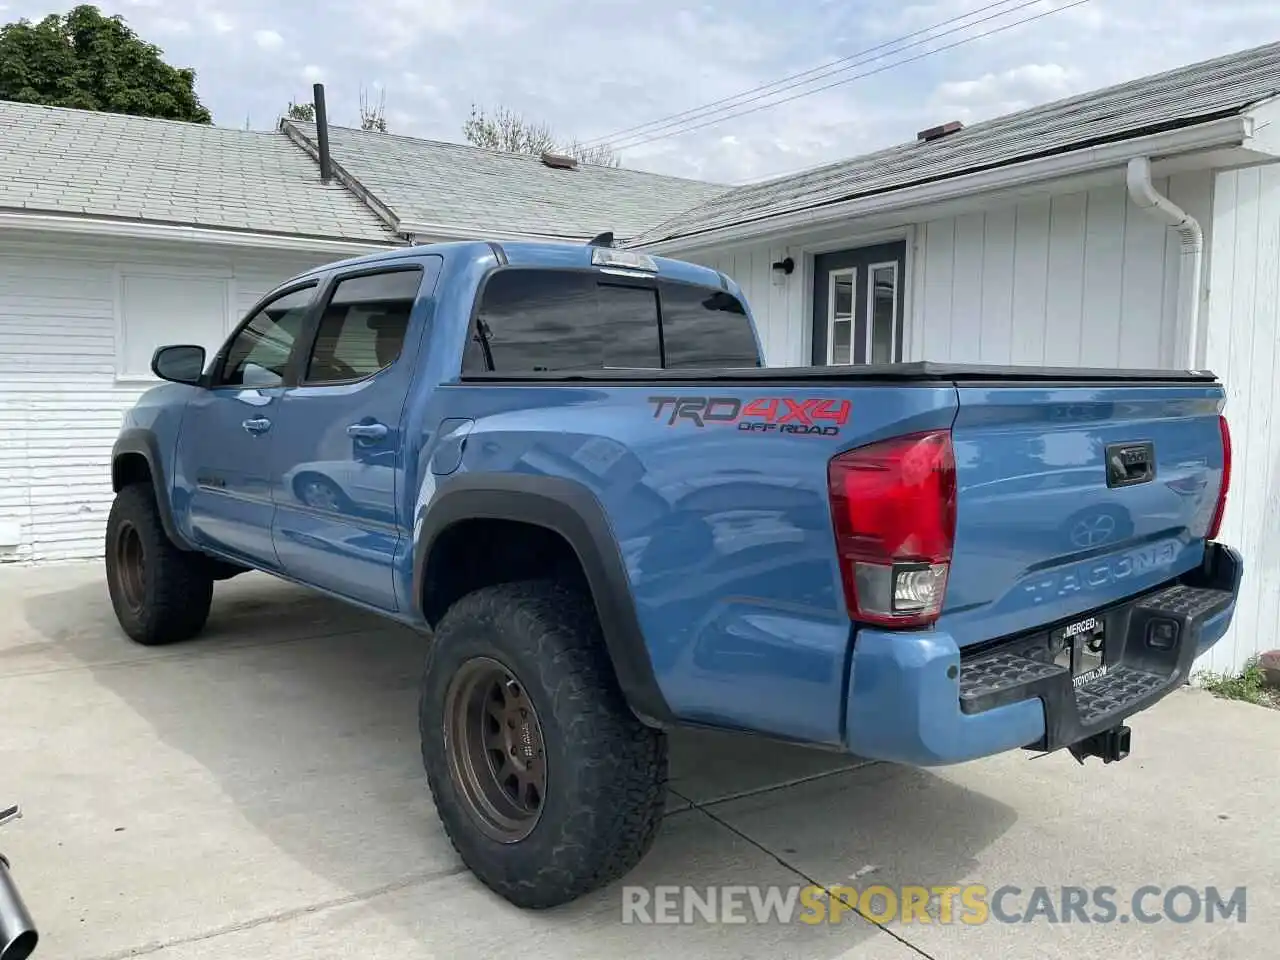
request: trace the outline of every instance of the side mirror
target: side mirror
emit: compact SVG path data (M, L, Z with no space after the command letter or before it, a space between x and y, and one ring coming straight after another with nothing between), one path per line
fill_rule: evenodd
M159 378L174 382L188 384L197 384L200 380L204 369L206 353L202 346L194 345L172 345L157 348L152 357L151 370Z

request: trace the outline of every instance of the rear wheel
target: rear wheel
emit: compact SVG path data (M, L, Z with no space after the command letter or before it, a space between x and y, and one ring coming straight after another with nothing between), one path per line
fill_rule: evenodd
M151 485L140 483L128 485L117 493L108 518L105 548L106 577L112 604L120 625L133 640L146 645L158 645L184 640L197 634L204 626L211 606L213 578L203 556L178 549L166 536Z
M420 707L423 759L438 814L462 861L491 889L520 907L544 908L566 903L627 873L651 848L665 808L667 765L666 735L643 725L628 709L609 664L590 599L549 582L527 582L486 587L459 600L441 620L428 655Z

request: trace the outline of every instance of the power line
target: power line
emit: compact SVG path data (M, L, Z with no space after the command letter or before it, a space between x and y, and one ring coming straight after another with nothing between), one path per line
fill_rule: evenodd
M613 132L607 135L582 141L584 145L606 142L648 129L668 126L682 118L694 119L716 111L712 108L773 88L781 88L777 92L817 80L857 65L853 64L837 69L838 65L847 63L958 21L967 19L996 7L1005 6L1015 0L997 0L961 15L950 18L819 66L802 71L681 112ZM1029 0L1016 7L1002 11L996 17L1042 1ZM965 26L972 26L985 21L979 20Z
M626 137L609 145L614 149L626 149L689 132L816 94L850 82L880 73L897 66L917 61L933 55L1081 5L1090 0L1076 0L1066 5L1002 25L902 59L816 87L753 107L723 114L695 124L683 126L666 133ZM901 47L893 52L899 53L963 29L1036 4L1042 0L1025 0L1020 5ZM743 100L739 106L758 101L770 95L762 95ZM873 57L870 63L883 57ZM851 68L863 64L850 64ZM833 73L845 72L843 68Z
M609 144L614 150L629 149L651 142L687 133L726 121L787 103L909 63L914 62L944 51L1003 32L1014 27L1035 21L1083 5L1091 0L1076 0L1060 7L997 27L909 57L805 91L767 103L717 117L684 128L637 139L626 138L626 142Z

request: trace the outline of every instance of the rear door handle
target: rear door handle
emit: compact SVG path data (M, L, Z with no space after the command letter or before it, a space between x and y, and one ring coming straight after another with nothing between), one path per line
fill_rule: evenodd
M242 424L243 428L250 433L257 434L265 433L271 426L271 421L267 418L261 417L244 420Z
M387 425L380 423L359 423L348 425L347 430L348 435L354 438L372 440L381 439L387 436L388 430Z

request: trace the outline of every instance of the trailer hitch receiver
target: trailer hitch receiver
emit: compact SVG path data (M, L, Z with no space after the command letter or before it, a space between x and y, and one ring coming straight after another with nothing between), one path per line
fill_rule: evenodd
M1071 754L1082 765L1086 757L1095 756L1101 758L1105 764L1125 759L1129 755L1131 743L1131 729L1125 725L1119 725L1088 737L1068 747Z

